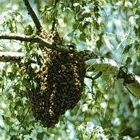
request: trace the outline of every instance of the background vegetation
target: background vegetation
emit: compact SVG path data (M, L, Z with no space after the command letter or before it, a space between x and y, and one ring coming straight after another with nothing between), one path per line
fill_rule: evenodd
M20 76L18 72L18 67L16 63L1 63L0 80L0 139L5 140L23 139L28 140L30 139L37 140L115 140L121 139L128 140L138 140L140 136L140 126L139 128L140 120L140 100L136 98L122 86L122 83L112 76L112 72L108 75L104 74L99 78L93 82L85 77L85 88L82 94L82 98L73 110L68 110L60 119L59 123L53 128L45 128L38 122L36 122L30 109L30 104ZM57 29L66 42L76 44L77 50L90 50L95 52L100 56L109 58L115 60L118 64L127 66L129 70L134 72L135 74L140 75L140 49L139 44L140 32L140 4L139 0L123 0L119 1L109 0L78 0L80 1L72 0L56 0L57 4L56 5L54 0L47 1L43 0L42 1L30 0L31 4L42 24L46 29L50 29L54 18L57 18ZM7 33L11 33L30 34L35 28L31 18L28 14L25 6L22 0L0 0L0 32ZM25 52L25 43L17 41L4 40L0 40L0 47L1 51L12 51ZM88 75L97 74L94 72L87 72Z

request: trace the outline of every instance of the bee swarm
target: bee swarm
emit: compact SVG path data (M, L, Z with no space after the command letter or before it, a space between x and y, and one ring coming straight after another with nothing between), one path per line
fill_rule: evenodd
M64 114L67 109L73 109L77 103L80 99L82 90L83 88L83 84L85 73L85 66L84 61L82 56L77 53L73 52L64 52L66 51L61 52L47 48L48 47L45 46L41 47L42 54L41 55L42 63L40 66L39 70L35 75L34 79L37 84L36 88L29 89L29 100L30 98L33 114L35 116L36 120L40 120L45 127L52 127L58 122L59 118L62 114ZM52 41L52 37L56 39L58 37L53 37L53 32L50 33L41 33L40 36L50 41L50 36ZM48 35L49 34L49 39L48 37L47 39Z

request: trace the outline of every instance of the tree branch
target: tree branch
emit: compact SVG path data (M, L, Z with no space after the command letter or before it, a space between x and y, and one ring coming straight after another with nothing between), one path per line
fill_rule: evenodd
M112 74L117 77L117 76L119 72L120 67L116 62L116 61L110 59L104 58L99 58L99 57L96 59L91 59L87 61L86 62L87 71L104 72L110 74Z
M0 61L3 62L11 62L16 61L16 62L21 60L24 56L24 54L23 53L15 52L0 52Z
M26 7L28 11L28 13L31 17L36 27L37 33L37 34L41 32L41 29L42 27L40 23L38 18L37 17L30 4L28 0L23 0Z
M33 35L29 36L25 35L15 34L10 33L8 34L0 34L0 39L5 39L16 40L29 42L34 43L38 43L44 46L47 46L49 48L60 51L65 51L69 52L69 50L64 48L58 47L55 45L42 38L37 35Z
M86 63L87 71L91 71L100 72L98 71L104 72L108 74L110 74L116 77L118 80L123 81L123 84L128 90L129 91L134 95L139 98L140 98L140 77L134 74L129 72L128 70L124 71L124 69L122 72L122 66L119 65L113 60L105 58L96 58L98 59L93 59L86 61Z

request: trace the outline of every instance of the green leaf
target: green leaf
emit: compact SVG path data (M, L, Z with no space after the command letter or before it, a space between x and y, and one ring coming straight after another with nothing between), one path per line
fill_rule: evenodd
M132 57L128 57L127 56L126 65L130 65L130 64L132 61Z
M39 140L43 140L44 136L44 135L43 131L42 133L38 133L37 135L37 139Z
M132 47L132 45L128 45L124 48L123 53L123 54L127 54Z
M24 33L25 35L29 35L33 34L33 29L31 25L29 24L25 26Z

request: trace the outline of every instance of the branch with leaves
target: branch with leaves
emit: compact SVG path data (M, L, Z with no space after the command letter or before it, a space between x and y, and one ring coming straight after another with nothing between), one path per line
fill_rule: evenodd
M96 58L98 59L93 59L86 61L87 69L87 71L89 71L102 72L113 75L115 77L119 80L122 81L123 85L134 95L139 98L140 98L140 78L139 76L134 74L134 73L129 72L127 68L116 63L116 61L110 59L104 58Z

